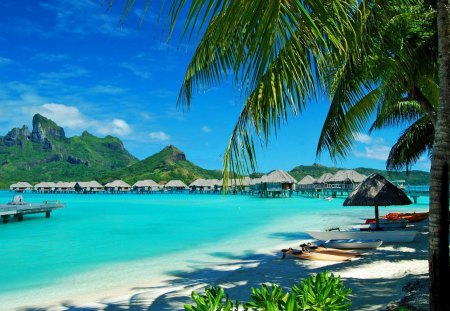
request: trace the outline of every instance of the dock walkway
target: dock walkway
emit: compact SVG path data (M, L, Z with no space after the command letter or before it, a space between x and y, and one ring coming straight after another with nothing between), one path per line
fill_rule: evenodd
M47 219L49 218L51 213L54 209L63 208L65 207L65 204L58 201L45 201L42 203L26 203L16 204L12 203L4 204L0 204L0 215L4 223L8 222L10 216L16 217L20 221L22 221L24 215L28 214L45 213Z

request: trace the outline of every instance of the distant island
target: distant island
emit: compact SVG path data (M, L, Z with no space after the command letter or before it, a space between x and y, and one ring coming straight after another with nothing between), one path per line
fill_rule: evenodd
M115 179L121 179L131 184L139 180L150 179L159 182L179 179L188 184L198 178L211 179L222 179L222 171L204 169L190 162L182 151L171 145L166 147L159 152L140 161L128 152L119 138L108 136L100 138L84 131L81 136L66 137L64 129L51 120L39 114L33 116L31 132L27 126L12 129L4 136L0 136L0 189L8 189L10 184L20 181L26 181L33 184L43 181L86 181L94 179L104 184ZM404 180L410 185L428 184L430 179L429 172L420 171L402 172L389 172L368 168L354 168L357 172L366 175L376 172L394 180ZM300 165L288 172L299 181L307 175L317 178L326 173L334 173L345 168L329 167L316 164L308 166ZM251 176L258 177L264 173L258 173Z

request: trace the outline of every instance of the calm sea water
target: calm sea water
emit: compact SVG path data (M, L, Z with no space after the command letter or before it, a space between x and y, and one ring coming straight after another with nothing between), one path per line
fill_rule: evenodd
M295 246L298 240L308 238L302 231L310 229L322 229L337 226L345 227L360 222L361 218L373 217L373 208L361 207L342 207L343 199L336 199L332 201L299 197L276 199L264 199L246 196L160 194L152 195L80 195L76 194L60 195L24 194L25 201L36 203L51 199L63 201L68 207L53 212L49 220L42 214L25 216L22 222L12 221L7 224L0 224L0 302L6 308L29 306L37 307L47 303L67 300L76 296L84 296L94 292L106 292L115 288L130 288L150 281L175 275L179 272L199 268L257 252L262 249L272 249L280 245ZM423 211L428 209L428 198L420 198L418 204L408 207L380 208L380 214L395 210L410 210ZM12 199L13 193L0 190L0 202L5 203Z

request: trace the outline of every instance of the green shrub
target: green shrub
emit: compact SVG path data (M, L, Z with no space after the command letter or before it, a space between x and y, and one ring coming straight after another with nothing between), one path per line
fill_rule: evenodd
M251 300L243 305L244 310L281 311L315 311L348 310L351 305L348 295L351 293L351 289L346 288L339 276L335 277L332 273L325 271L304 280L300 283L293 286L290 292L286 292L278 285L272 283L272 286L262 285L261 288L252 288ZM185 309L189 311L236 311L239 307L239 302L233 304L223 289L219 287L211 287L204 290L205 294L199 295L193 292L192 298L197 306L185 304Z

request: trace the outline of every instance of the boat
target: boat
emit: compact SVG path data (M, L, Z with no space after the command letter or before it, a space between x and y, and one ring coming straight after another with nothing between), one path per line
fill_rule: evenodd
M281 258L291 257L299 259L309 260L328 261L333 261L337 262L346 261L350 261L350 260L355 257L349 256L340 256L329 254L318 253L314 252L310 252L302 250L297 250L291 248L287 249L282 249L283 257Z
M379 220L379 226L383 229L397 229L406 228L408 221L404 219L400 218L395 219L381 218ZM376 220L374 219L367 219L364 224L369 224L369 228L373 230L374 229L375 229L376 224Z
M369 240L378 239L384 242L412 242L418 232L413 230L378 230L374 231L366 230L363 231L359 230L340 230L322 231L316 230L318 231L304 231L312 237L318 240L335 240L342 239Z
M331 197L324 197L324 200L328 201L332 201L334 199Z
M300 245L301 248L302 246L302 250L305 250L309 252L313 252L327 254L339 256L353 257L357 257L361 256L361 253L349 250L345 250L329 247L323 244L317 245L310 243L305 243Z
M322 243L324 246L339 249L373 249L379 247L383 242L383 241L375 239L370 240L352 239L341 239L337 240L329 240Z
M425 212L421 213L414 213L416 212L410 213L406 213L394 212L386 215L385 218L391 220L402 219L408 221L409 223L418 222L422 221L428 218L428 213Z

